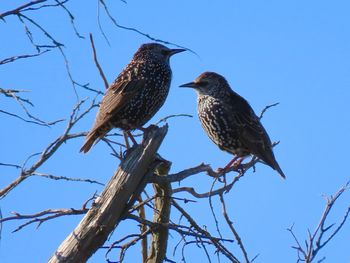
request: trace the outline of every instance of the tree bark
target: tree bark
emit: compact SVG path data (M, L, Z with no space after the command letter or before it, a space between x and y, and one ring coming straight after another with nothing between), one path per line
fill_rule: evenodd
M155 201L155 205L153 222L159 225L154 229L152 229L151 242L149 250L149 255L146 262L149 263L162 263L166 257L167 245L169 230L167 226L169 224L171 207L171 203L172 189L171 184L166 182L152 184L156 195ZM156 174L159 176L167 176L169 170L172 162L166 161L157 167Z
M153 173L154 166L152 166L158 149L162 142L167 132L168 126L160 127L152 126L145 134L142 143L128 153L126 157L120 164L117 170L98 199L71 234L65 239L51 257L48 262L52 263L63 262L67 263L80 262L78 263L86 262L100 246L102 246L110 234L124 217L127 209L133 204L130 203L136 200L135 193L140 193L146 185L144 178L149 172Z

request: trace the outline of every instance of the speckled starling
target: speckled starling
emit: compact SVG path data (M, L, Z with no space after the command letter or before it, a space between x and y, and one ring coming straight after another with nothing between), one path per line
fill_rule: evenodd
M210 72L205 72L192 82L179 86L182 87L189 87L196 90L198 97L197 96L198 115L202 126L212 141L221 149L235 155L237 157L243 157L252 154L256 156L279 173L282 178L286 178L284 174L276 160L273 152L270 139L259 119L247 101L242 97L231 89L228 83L224 77L216 73Z
M119 75L107 90L103 98L93 126L91 130L86 137L85 142L80 151L85 153L89 151L93 144L99 139L105 136L112 128L117 127L124 131L128 131L140 128L153 117L155 113L159 110L166 100L169 91L172 75L169 60L172 55L186 50L183 49L170 49L158 43L142 44L134 55L131 61Z

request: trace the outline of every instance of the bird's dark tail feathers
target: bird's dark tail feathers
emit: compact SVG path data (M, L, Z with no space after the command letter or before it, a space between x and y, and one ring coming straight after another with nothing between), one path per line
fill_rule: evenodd
M271 148L271 150L270 153L265 152L263 156L263 154L259 155L255 155L266 164L279 173L280 176L284 179L286 179L286 177L284 174L284 173L281 168L277 162Z
M81 147L80 152L87 153L91 148L95 142L100 136L99 136L100 134L96 131L91 131L93 132L89 132L88 135L87 135L83 146Z
M286 179L286 177L282 170L277 162L275 162L273 167L272 168L278 172L280 176L284 179Z
M260 159L264 161L266 164L279 173L280 176L284 179L286 179L286 177L276 160L272 151L271 150L271 155L260 156L262 157Z

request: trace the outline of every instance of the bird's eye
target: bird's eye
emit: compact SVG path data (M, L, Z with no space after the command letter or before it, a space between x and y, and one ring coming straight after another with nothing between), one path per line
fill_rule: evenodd
M165 56L169 54L170 53L166 50L162 50L161 53Z
M208 82L206 81L200 81L199 85L203 87L207 86Z

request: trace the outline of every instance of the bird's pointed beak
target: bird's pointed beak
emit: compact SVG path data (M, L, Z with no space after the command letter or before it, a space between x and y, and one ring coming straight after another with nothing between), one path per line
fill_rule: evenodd
M169 54L169 56L173 56L172 55L186 51L186 49L170 49Z
M183 87L192 88L196 88L197 87L197 83L193 82L188 82L190 83L183 84L178 87L185 88Z

